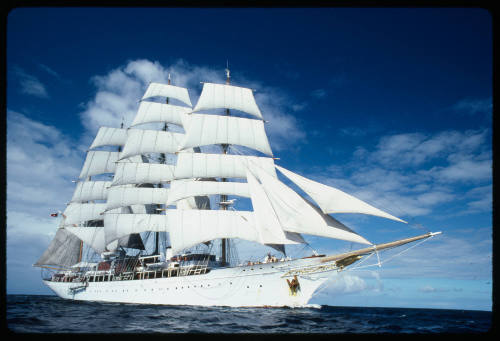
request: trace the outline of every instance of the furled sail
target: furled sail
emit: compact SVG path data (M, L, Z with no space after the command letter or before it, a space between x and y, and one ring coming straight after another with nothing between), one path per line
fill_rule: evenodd
M141 124L148 123L155 123L159 122L172 123L181 126L183 125L183 118L188 112L192 112L190 108L168 104L153 102L145 101L141 101L138 110L131 127Z
M56 266L66 268L70 267L78 262L80 251L80 239L68 231L64 228L59 228L56 233L56 234L46 250L33 266Z
M142 205L151 204L164 204L168 198L169 189L165 188L154 188L132 187L128 187L114 186L109 189L106 205L106 210L110 210L115 208L128 206L131 205L144 204Z
M271 175L276 176L274 161L272 158L251 156L216 154L192 153L178 153L177 162L174 175L174 179L199 178L246 178L246 167L248 162L252 161L264 169Z
M115 186L129 184L133 184L152 183L156 184L168 182L174 178L174 172L175 166L164 164L140 163L118 162L115 175L112 182L112 186Z
M111 181L82 181L78 182L74 193L71 202L84 202L98 200L105 200L107 196L107 188L111 185Z
M65 217L63 221L64 226L72 225L91 220L102 220L103 218L101 214L105 211L106 207L106 203L70 203L67 207L64 212Z
M186 104L190 107L192 106L187 89L180 87L167 84L158 83L154 82L151 82L148 87L142 99L142 100L153 97L163 97L176 99Z
M303 190L315 201L324 213L358 213L372 215L394 220L406 223L406 222L388 213L374 207L359 199L340 190L314 181L301 176L281 167L276 166L277 169Z
M127 139L119 158L120 160L131 156L149 153L174 153L178 151L179 145L184 138L185 135L181 133L176 133L168 131L147 130L137 129L129 129L127 132Z
M302 233L366 244L371 244L370 242L347 227L343 224L327 214L323 214L320 210L290 188L276 178L268 174L262 169L256 165L251 163L249 168L253 173L257 175L277 215L284 230L292 232Z
M201 110L207 110L220 108L233 109L245 112L262 119L262 115L256 103L251 89L245 88L224 84L204 83L201 95L193 111L193 112L197 112Z
M271 149L264 127L263 121L259 120L237 117L216 115L198 114L192 114L188 116L187 122L189 121L185 139L182 143L180 149L198 146L217 144L231 144L244 146L261 152L270 156L273 155Z
M219 194L226 195L234 195L244 197L250 197L247 183L237 182L228 182L206 181L180 180L173 180L170 184L170 192L166 204L169 205L178 201L179 200L194 196L211 195L215 195Z
M100 127L96 136L94 140L89 149L91 150L98 147L105 146L124 146L127 136L127 130L118 128L108 127Z

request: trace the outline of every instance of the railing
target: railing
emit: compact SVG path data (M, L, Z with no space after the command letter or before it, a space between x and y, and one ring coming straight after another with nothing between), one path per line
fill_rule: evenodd
M73 291L88 286L88 283L93 282L102 282L119 281L151 279L198 275L208 273L211 269L205 265L192 265L190 266L178 267L165 269L134 271L124 272L116 274L112 269L105 271L95 271L77 274L67 274L63 276L53 276L51 280L57 282L86 283L73 288L77 289L69 288Z

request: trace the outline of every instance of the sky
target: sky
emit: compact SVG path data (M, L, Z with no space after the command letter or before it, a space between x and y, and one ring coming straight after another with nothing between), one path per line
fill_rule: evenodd
M37 8L16 8L7 16L7 106L6 270L8 294L52 294L42 283L39 269L31 267L47 247L58 226L58 219L49 216L69 203L87 150L99 126L130 125L149 81L165 82L169 72L175 85L187 87L194 105L200 94L203 82L224 83L226 62L231 70L231 84L252 88L266 122L266 130L278 165L314 180L336 187L405 220L408 224L366 215L338 214L333 216L373 243L382 243L434 231L444 233L414 247L380 254L382 264L340 273L316 294L310 303L327 305L492 310L492 21L489 11L477 8L223 8ZM307 241L319 253L332 254L363 246L308 235Z

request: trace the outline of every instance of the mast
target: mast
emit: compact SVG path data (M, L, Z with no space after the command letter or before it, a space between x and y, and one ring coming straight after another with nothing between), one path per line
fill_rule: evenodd
M226 238L222 238L221 241L221 265L225 266L228 262L227 255L228 244L228 240ZM220 205L222 210L227 210L227 195L220 195ZM228 66L228 61L227 64L227 68L225 69L226 73L226 84L230 85L230 72ZM228 149L229 145L227 144L221 144L223 154L227 154ZM230 113L229 109L225 109L225 114L229 117ZM221 178L222 183L227 181L227 179L225 178Z
M77 263L80 263L82 261L83 247L83 240L80 239L79 248L79 254ZM85 222L85 226L89 226L89 223L87 222ZM89 182L91 179L90 175L88 178Z
M160 234L159 232L155 232L155 246L154 253L155 255L159 254L159 244ZM160 163L165 165L166 161L166 157L165 153L160 153ZM167 131L168 129L168 125L166 121L162 129L163 131ZM170 72L168 75L168 85L171 85L171 81ZM166 104L169 104L169 97L166 97ZM163 187L162 183L158 184L158 188L163 188ZM158 203L157 208L161 209L161 207L160 203L159 205ZM159 211L159 214L161 214L161 211Z

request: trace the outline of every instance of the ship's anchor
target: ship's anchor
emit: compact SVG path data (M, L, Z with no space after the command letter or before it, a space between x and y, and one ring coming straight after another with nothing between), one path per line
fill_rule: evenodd
M294 277L291 282L289 279L286 279L287 282L289 286L290 291L290 295L295 296L297 295L297 293L300 289L300 284L298 280L296 275L294 275Z

